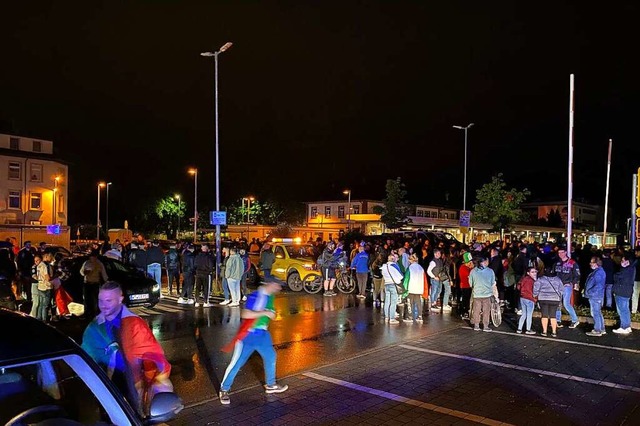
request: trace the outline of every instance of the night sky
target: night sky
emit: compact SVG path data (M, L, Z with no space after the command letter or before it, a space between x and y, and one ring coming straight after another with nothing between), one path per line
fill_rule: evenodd
M344 188L351 188L353 198L383 198L385 180L399 176L407 183L410 202L462 206L464 132L451 127L475 122L469 133L469 206L476 189L500 171L510 185L530 188L533 199L566 198L569 88L569 73L576 74L575 195L604 204L607 140L614 139L610 204L622 218L630 211L631 175L640 164L640 149L636 128L640 95L637 22L640 10L637 2L574 2L454 1L226 2L148 1L28 1L1 5L0 132L54 140L57 154L70 163L70 223L95 222L96 182L110 180L110 223L113 228L133 217L146 200L179 192L186 201L193 198L193 179L187 173L188 167L199 167L199 205L214 207L214 62L198 55L232 41L235 45L219 57L221 199L224 204L249 194L261 199L297 200L340 199Z

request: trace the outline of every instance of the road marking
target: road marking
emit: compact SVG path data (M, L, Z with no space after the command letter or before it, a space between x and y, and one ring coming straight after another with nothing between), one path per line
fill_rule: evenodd
M395 401L419 407L424 409L475 422L488 425L500 425L511 426L509 423L503 422L485 417L428 403L408 398L395 394L337 379L311 372L306 372L301 375L318 380L323 381L384 398Z
M431 354L480 363L493 366L523 371L531 373L549 376L597 385L613 388L627 390L640 393L640 387L625 385L578 376L532 368L511 364L477 358L469 356L443 352L401 344L399 347Z
M538 339L571 344L612 350L631 353L640 354L640 350L626 348L622 348L603 345L583 342L579 342L563 339L533 335L529 335L512 332L498 331L500 330L493 329L494 334L495 333L530 339ZM464 329L473 331L473 329L468 327L463 327Z
M154 310L170 313L173 313L182 311L182 309L175 307L165 306L157 305L152 308Z

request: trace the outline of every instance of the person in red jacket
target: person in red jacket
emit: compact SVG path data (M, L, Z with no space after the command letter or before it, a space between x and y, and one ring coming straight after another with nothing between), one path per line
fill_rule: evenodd
M526 334L530 335L537 334L531 330L532 324L532 316L535 305L535 298L533 295L533 286L538 274L536 267L528 267L525 274L517 284L517 289L520 295L522 310L518 325L517 333L522 333L524 324L526 319Z
M463 262L459 269L458 274L460 281L460 287L462 298L460 312L462 319L469 319L469 315L471 292L472 290L469 283L469 275L473 267L473 260L470 252L463 253Z

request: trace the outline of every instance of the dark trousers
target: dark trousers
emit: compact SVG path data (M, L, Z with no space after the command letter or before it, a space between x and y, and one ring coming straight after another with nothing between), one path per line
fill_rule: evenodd
M195 280L196 289L195 290L195 299L197 302L201 292L205 303L208 303L209 299L209 275L196 275Z
M84 283L83 288L84 310L84 314L86 318L92 318L96 316L98 312L98 296L100 284L98 283Z
M462 298L461 306L459 312L461 314L468 314L470 309L470 302L472 290L471 288L460 288L461 292Z
M176 288L176 292L180 294L180 273L178 269L173 269L173 268L167 270L168 280L168 287L169 293L171 293L173 288L173 283L175 279Z
M184 299L190 299L193 297L194 275L191 273L184 273L183 276L183 286L181 296Z

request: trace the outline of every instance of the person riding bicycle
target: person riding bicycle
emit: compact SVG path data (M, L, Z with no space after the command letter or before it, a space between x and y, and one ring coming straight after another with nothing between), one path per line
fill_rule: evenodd
M335 296L336 294L333 290L336 278L336 269L338 266L339 259L335 253L336 246L334 242L330 241L327 245L322 253L318 258L317 263L321 270L324 282L323 284L324 288L324 296Z

